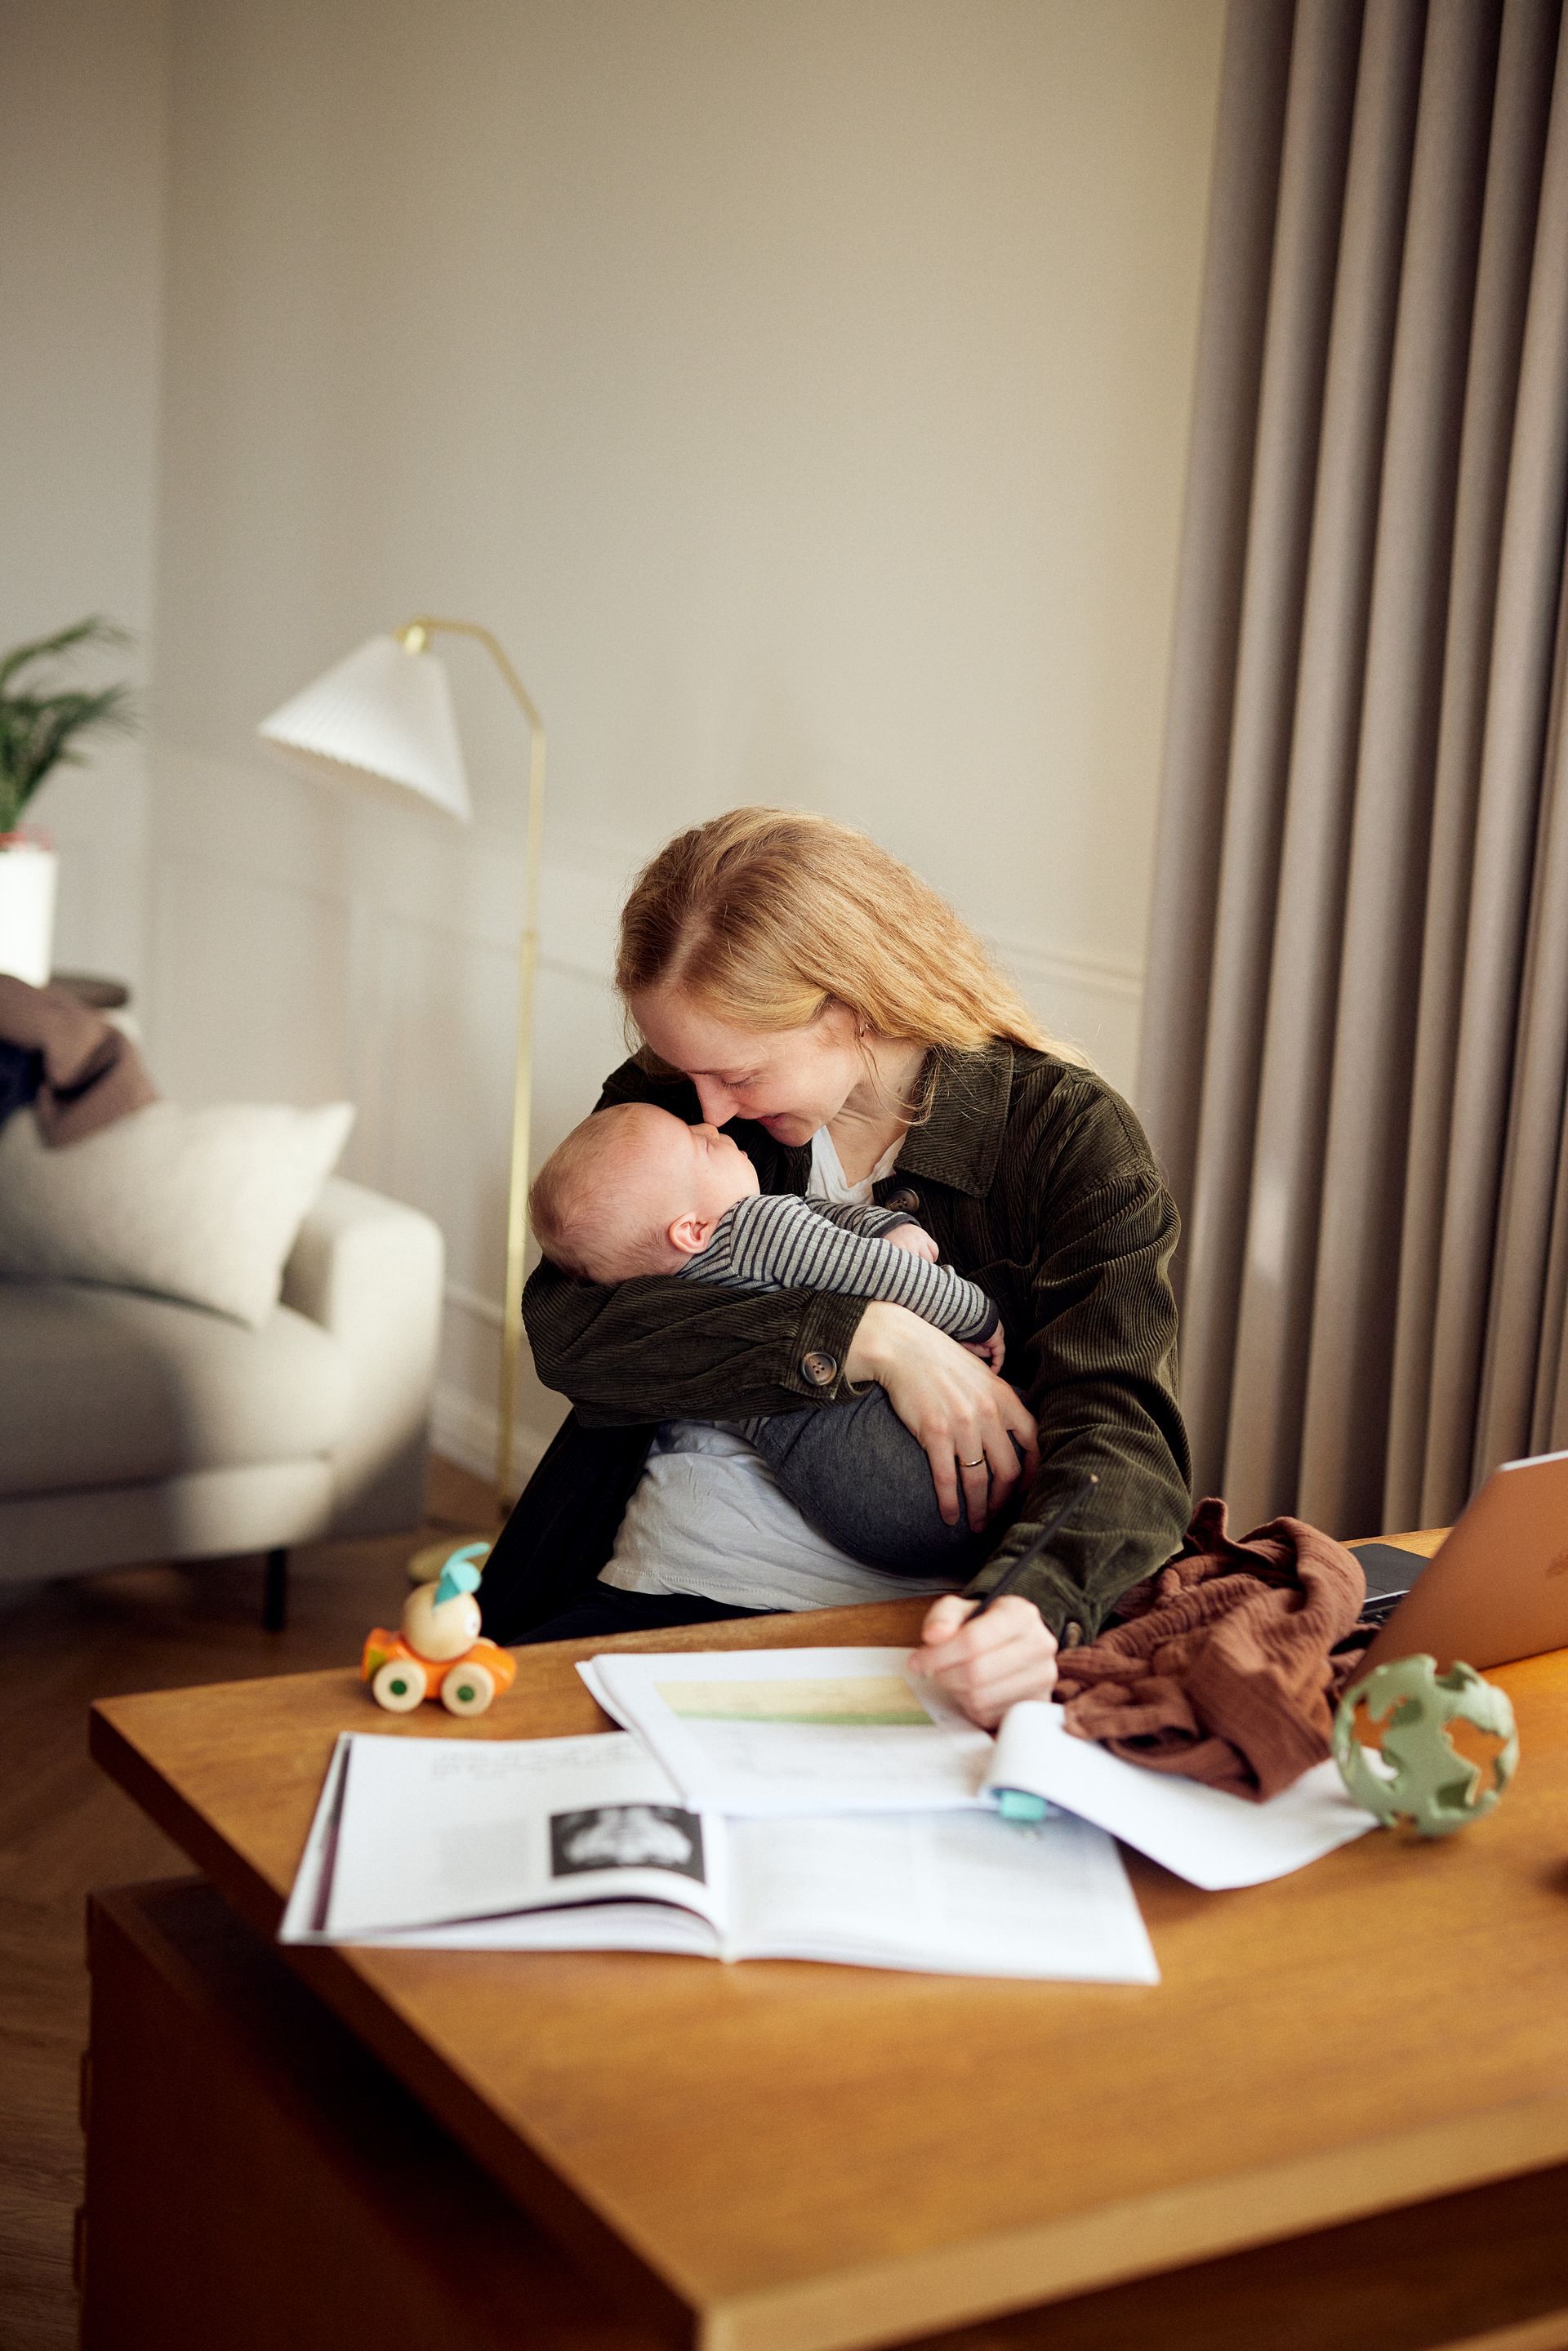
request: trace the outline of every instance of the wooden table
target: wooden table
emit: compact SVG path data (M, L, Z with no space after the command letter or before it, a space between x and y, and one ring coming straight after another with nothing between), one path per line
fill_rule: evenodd
M1523 1761L1507 1802L1476 1830L1433 1845L1375 1833L1275 1886L1206 1896L1134 1856L1130 1866L1165 1978L1159 1988L979 1981L779 1962L724 1967L678 1957L301 1949L285 1955L298 1977L650 2340L714 2351L842 2351L964 2328L966 2346L1049 2340L1053 2351L1307 2345L1538 2351L1567 2343L1568 2035L1568 1652L1498 1672L1520 1718ZM94 1708L92 1751L264 1938L275 1934L336 1733L358 1726L414 1737L540 1737L606 1727L571 1667L602 1642L522 1651L515 1690L478 1722L373 1716L350 1671L112 1699ZM753 1647L910 1638L916 1604L707 1626L615 1646Z

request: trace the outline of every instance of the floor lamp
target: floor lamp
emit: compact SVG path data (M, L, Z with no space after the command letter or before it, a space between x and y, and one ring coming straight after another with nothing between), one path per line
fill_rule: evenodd
M269 747L314 775L360 784L389 783L413 791L462 822L470 821L471 805L445 668L428 647L432 635L447 632L474 639L489 653L522 712L529 737L525 897L519 954L518 1015L508 1195L496 1479L497 1520L504 1520L512 1504L513 1428L522 1331L521 1296L526 1247L539 876L545 778L545 736L539 714L494 634L477 623L422 614L392 635L375 636L275 711L257 730ZM444 1543L427 1547L410 1566L417 1580L434 1580L452 1546Z

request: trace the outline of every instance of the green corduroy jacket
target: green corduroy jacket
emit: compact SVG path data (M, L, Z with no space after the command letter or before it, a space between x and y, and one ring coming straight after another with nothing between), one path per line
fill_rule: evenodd
M1039 1420L1041 1466L1023 1502L967 1590L983 1596L1025 1549L1067 1483L1092 1468L1099 1486L1017 1586L1065 1642L1093 1637L1120 1594L1178 1548L1189 1514L1189 1455L1176 1397L1176 1315L1167 1272L1178 1235L1178 1218L1134 1112L1099 1075L1040 1052L998 1043L976 1053L940 1056L930 1117L907 1132L894 1172L875 1186L878 1202L906 1209L936 1238L942 1256L996 1299L1007 1339L1006 1372ZM599 1288L542 1261L527 1283L524 1313L539 1377L574 1406L497 1541L480 1589L487 1633L514 1639L581 1596L608 1561L621 1518L659 1422L671 1418L725 1418L832 1405L845 1392L843 1366L865 1301L799 1290L760 1294L659 1276ZM701 1113L691 1081L630 1061L607 1080L599 1104L651 1100L693 1123ZM753 1159L763 1191L804 1193L810 1149L783 1146L749 1121L727 1128Z

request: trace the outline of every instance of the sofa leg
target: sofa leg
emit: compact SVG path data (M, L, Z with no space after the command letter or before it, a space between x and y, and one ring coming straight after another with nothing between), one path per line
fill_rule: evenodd
M286 1548L276 1548L267 1552L265 1559L262 1625L267 1632L281 1632L286 1626L287 1596L287 1552Z

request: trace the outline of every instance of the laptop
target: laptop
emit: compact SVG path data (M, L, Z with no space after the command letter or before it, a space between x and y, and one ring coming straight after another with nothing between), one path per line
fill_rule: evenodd
M1363 1663L1363 1670L1411 1654L1430 1653L1442 1669L1461 1658L1479 1670L1568 1646L1568 1450L1505 1463L1490 1476L1430 1560L1384 1542L1351 1546L1367 1575L1368 1603L1363 1620L1378 1627Z

